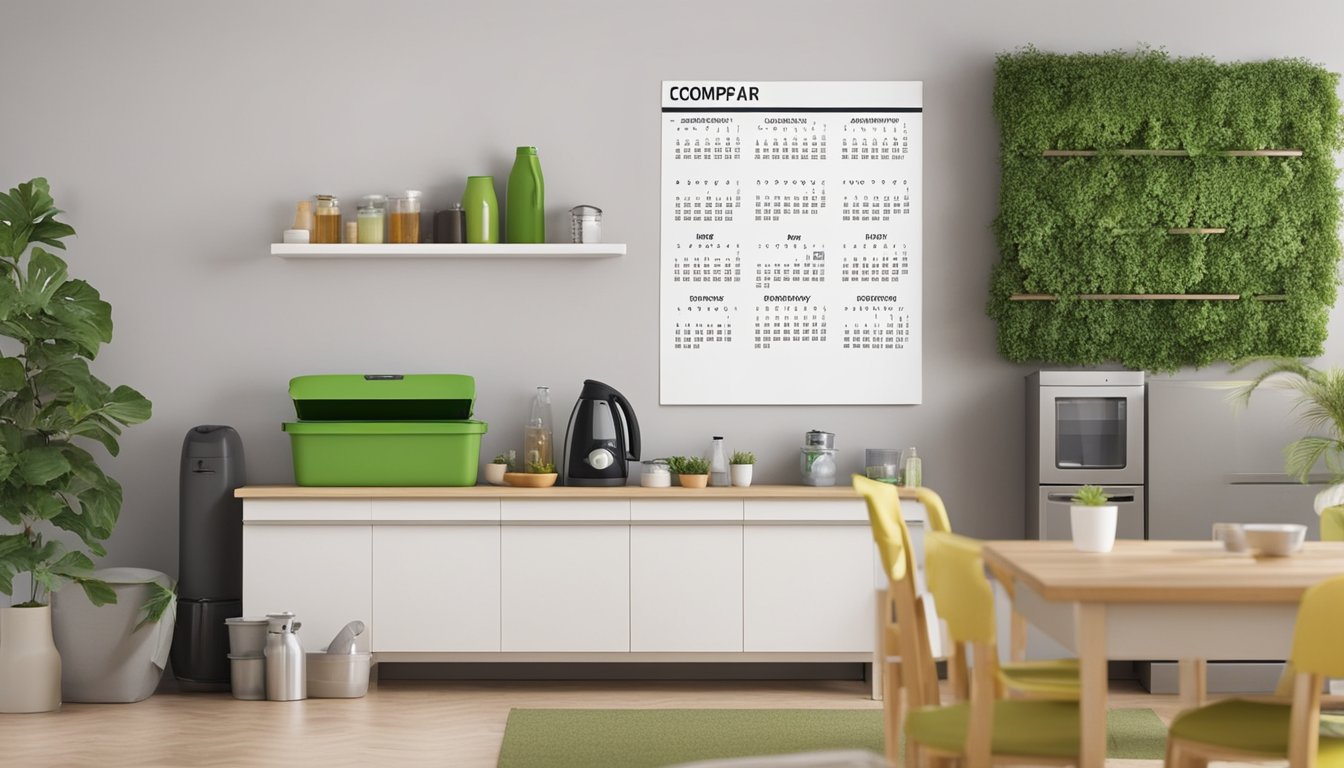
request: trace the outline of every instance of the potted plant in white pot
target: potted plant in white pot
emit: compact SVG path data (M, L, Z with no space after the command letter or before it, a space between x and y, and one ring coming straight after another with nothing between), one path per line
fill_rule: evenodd
M488 484L500 486L506 485L504 475L512 470L513 461L511 456L515 453L511 450L505 453L502 453L494 457L493 461L485 466L484 478Z
M1085 485L1075 493L1070 511L1072 540L1076 549L1086 552L1108 552L1112 550L1116 535L1118 507L1109 503L1109 498L1099 486Z
M1292 389L1299 393L1294 409L1305 432L1312 433L1284 446L1285 472L1305 484L1318 462L1322 462L1333 484L1316 494L1313 507L1319 516L1328 508L1344 505L1344 385L1344 368L1317 369L1295 358L1285 357L1257 357L1239 362L1232 370L1236 371L1256 363L1267 363L1267 367L1235 394L1243 405L1248 404L1252 394L1262 383Z
M730 473L732 486L739 487L747 487L751 486L755 457L752 452L744 451L735 451L732 455L730 461Z
M64 249L63 239L75 231L55 218L57 213L45 179L37 178L0 195L0 335L11 340L18 355L0 355L0 517L9 527L0 526L0 593L12 595L17 574L30 577L24 601L0 610L0 712L47 712L60 706L60 662L52 638L49 593L76 582L94 605L116 602L114 590L94 577L91 555L102 557L122 506L122 487L99 468L96 458L75 439L93 440L115 456L122 427L149 419L151 403L130 386L109 387L90 372L88 363L112 334L110 307L86 281L69 279L65 262L41 246Z

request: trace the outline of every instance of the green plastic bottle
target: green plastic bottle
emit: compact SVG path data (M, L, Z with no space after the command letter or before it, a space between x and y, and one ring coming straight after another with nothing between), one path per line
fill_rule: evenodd
M516 159L509 177L506 198L506 243L545 243L544 183L536 148L529 146L517 147Z
M498 202L493 185L493 176L470 176L468 180L462 202L466 227L466 242L474 244L500 243Z

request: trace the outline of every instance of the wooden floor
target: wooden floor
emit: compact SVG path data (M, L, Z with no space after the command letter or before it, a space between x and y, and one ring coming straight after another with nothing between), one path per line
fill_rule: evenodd
M680 681L521 682L517 681L384 681L361 700L313 699L290 703L236 701L227 694L158 694L141 703L120 705L66 705L60 712L32 715L0 715L0 766L39 768L47 766L324 766L452 766L456 768L486 768L495 765L508 711L515 707L636 708L881 708L868 697L868 684L849 681L690 682ZM1151 707L1166 721L1178 710L1174 696L1150 696L1136 687L1116 684L1110 705ZM1111 760L1107 768L1156 768L1158 761Z

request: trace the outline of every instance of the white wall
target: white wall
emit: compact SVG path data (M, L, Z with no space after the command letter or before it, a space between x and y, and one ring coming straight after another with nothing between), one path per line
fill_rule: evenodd
M177 465L182 435L196 423L231 423L244 437L252 483L290 482L289 446L279 424L293 415L285 384L293 375L328 372L461 372L477 377L479 417L491 423L483 454L518 445L532 387L549 384L562 420L586 377L607 381L630 397L642 422L647 456L701 452L713 433L758 454L760 482L794 482L801 434L814 427L836 432L845 472L861 468L862 448L919 445L929 484L943 491L958 525L976 536L1016 536L1023 530L1023 367L999 360L985 306L990 265L998 258L989 227L997 205L997 133L990 109L994 55L1027 44L1061 52L1131 48L1139 42L1226 60L1300 55L1344 71L1344 9L1322 2L1066 2L695 0L676 2L318 2L138 0L114 3L5 1L0 6L0 184L46 175L78 236L67 255L75 275L88 279L114 305L115 339L94 365L107 382L136 385L155 402L154 420L129 431L110 469L126 486L126 506L107 561L177 571ZM659 407L657 296L660 80L697 79L897 79L925 81L925 404L912 407ZM539 146L553 228L573 203L603 207L607 240L630 244L626 258L600 261L414 261L292 262L267 255L299 198L331 191L350 203L361 194L419 187L433 209L458 198L469 173L505 177L517 144ZM1334 312L1327 359L1341 359L1341 312Z

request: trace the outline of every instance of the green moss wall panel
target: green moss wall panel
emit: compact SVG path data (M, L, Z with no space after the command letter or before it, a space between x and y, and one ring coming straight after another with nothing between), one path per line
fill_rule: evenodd
M1341 146L1337 75L1297 59L1223 65L1207 59L1173 59L1160 52L1059 55L1029 50L999 57L994 109L1001 128L1002 173L1000 211L994 226L1002 259L994 270L988 311L999 323L999 348L1007 359L1080 365L1117 361L1134 368L1167 370L1254 355L1312 356L1321 353L1329 308L1335 301L1339 205L1333 152ZM1077 294L1238 294L1234 301L1081 300ZM1302 157L1228 157L1222 151L1299 148ZM1116 155L1115 150L1185 150L1190 157ZM1099 150L1096 157L1043 157L1045 150ZM1222 234L1169 234L1172 228L1224 228ZM1012 301L1018 293L1060 296L1058 301ZM1256 299L1264 295L1285 296L1281 302Z

